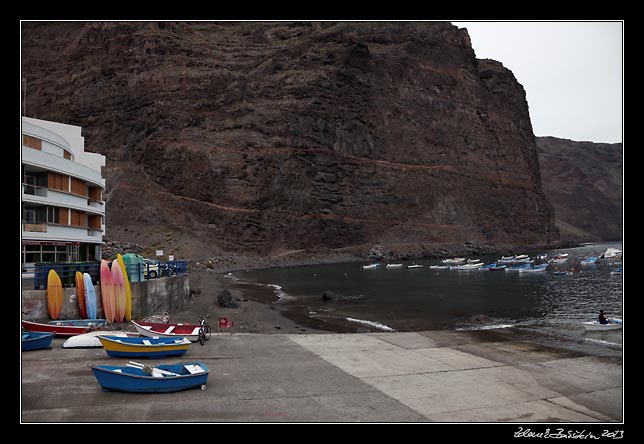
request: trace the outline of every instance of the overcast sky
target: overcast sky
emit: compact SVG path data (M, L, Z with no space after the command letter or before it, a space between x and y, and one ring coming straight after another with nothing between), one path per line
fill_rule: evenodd
M456 26L468 29L474 51L479 59L488 58L496 60L512 71L526 92L534 134L538 136L552 136L580 141L606 142L611 143L622 142L623 66L623 22L451 22Z

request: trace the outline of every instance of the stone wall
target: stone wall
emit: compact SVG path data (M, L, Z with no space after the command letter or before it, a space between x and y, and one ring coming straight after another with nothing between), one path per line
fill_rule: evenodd
M157 312L177 310L189 301L190 292L188 274L136 282L131 282L132 304L132 319L140 319ZM22 305L23 319L35 321L49 320L47 305L46 290L22 289ZM59 319L80 319L80 313L75 288L63 288L63 304ZM104 318L101 298L100 285L94 285L97 297L97 318Z

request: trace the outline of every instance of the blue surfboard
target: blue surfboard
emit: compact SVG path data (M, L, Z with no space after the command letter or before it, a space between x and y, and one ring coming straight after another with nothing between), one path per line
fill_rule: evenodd
M96 295L93 283L91 277L88 273L84 273L83 276L84 289L86 310L88 319L96 319L97 310L96 303Z

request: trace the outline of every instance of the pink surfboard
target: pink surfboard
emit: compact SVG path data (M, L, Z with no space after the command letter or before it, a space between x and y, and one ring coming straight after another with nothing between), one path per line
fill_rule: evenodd
M106 261L102 259L100 270L100 279L101 297L105 319L109 322L114 322L115 316L114 286L113 284L111 271Z
M123 322L126 310L126 294L124 282L124 276L120 266L115 259L111 268L113 286L114 290L115 312L115 321L119 323Z

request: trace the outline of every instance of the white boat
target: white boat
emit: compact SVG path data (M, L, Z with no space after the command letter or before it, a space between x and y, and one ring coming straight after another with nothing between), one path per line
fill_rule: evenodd
M445 259L440 262L447 265L456 265L463 264L467 261L466 260L465 258L453 258L449 259Z
M424 266L419 264L418 264L415 264L407 266L408 269L416 269L421 268Z
M122 337L139 336L139 334L114 331L93 331L87 333L73 336L69 338L63 343L62 348L101 348L103 347L98 337L100 335L105 335Z
M529 267L522 267L518 269L519 273L531 273L546 272L546 271L548 264L543 264L536 266L532 267L528 266Z
M430 269L439 270L449 270L451 267L448 265L432 265L431 264Z
M555 264L562 264L567 262L569 258L569 253L564 253L566 254L561 254L556 256L548 261L548 263Z
M462 265L457 266L457 270L462 271L478 270L479 269L483 266L483 262L480 262L476 263L470 263Z
M583 323L584 328L588 331L600 331L617 330L622 328L623 324L622 319L610 319L608 324L600 324L597 320Z
M510 267L506 267L505 271L519 271L523 269L527 269L532 267L531 266L530 264L524 264L522 265L514 266Z
M581 265L583 266L596 265L596 263L598 259L597 257L590 257L581 261Z
M608 248L605 253L604 253L600 256L607 259L614 258L622 258L623 254L622 250L621 249L613 248Z
M365 265L361 268L366 269L375 269L379 267L380 265L379 263L375 263L373 264Z
M394 263L390 264L387 264L386 267L387 269L394 268L400 268L404 265L401 263Z

